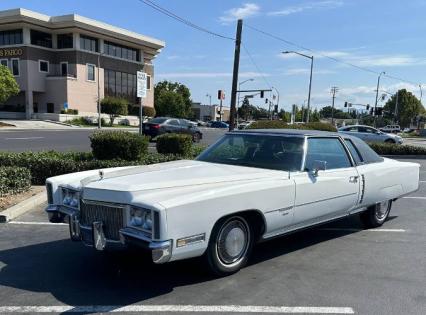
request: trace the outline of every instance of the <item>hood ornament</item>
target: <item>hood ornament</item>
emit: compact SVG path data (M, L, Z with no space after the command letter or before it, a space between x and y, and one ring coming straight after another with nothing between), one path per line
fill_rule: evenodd
M99 170L99 175L101 181L104 177L104 171L103 170Z

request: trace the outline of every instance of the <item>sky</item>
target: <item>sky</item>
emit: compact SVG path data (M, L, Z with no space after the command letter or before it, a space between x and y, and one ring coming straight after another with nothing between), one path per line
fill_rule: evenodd
M419 84L426 84L426 50L424 13L426 9L426 0L412 0L408 1L392 0L250 0L246 1L226 0L152 0L157 4L201 27L226 37L235 38L237 18L243 18L243 27L239 82L251 79L241 85L241 89L267 89L274 87L280 95L279 107L289 111L292 104L303 105L308 95L310 59L293 54L284 54L280 52L290 50L314 56L314 64L311 105L319 108L331 104L330 88L336 85L339 89L336 99L336 108L342 108L345 101L362 104L374 104L378 73L385 71L387 75L394 77L382 76L380 89L392 93L401 88L406 88L420 98ZM225 90L225 106L230 102L234 48L234 41L198 31L166 16L137 0L0 0L0 10L20 7L50 15L75 13L166 41L166 46L154 61L156 82L165 79L182 83L190 88L193 101L208 104L210 94L214 105L217 101L217 89ZM255 96L251 101L254 105L265 106L265 100ZM287 42L277 40L258 32L254 28L266 32ZM347 64L349 63L367 70L361 70ZM393 78L405 79L408 83ZM336 58L339 62L327 58Z

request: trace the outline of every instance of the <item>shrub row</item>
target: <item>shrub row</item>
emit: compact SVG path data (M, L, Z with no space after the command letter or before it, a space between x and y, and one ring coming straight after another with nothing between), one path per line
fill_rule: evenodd
M131 161L140 159L143 155L147 153L149 141L147 137L142 136L138 134L124 131L99 131L94 133L90 136L91 146L94 157L100 160L121 159Z
M316 130L336 132L338 130L332 125L327 123L315 122L300 124L288 124L282 121L278 120L261 120L253 123L248 126L248 129L297 129L312 130Z
M78 113L78 109L63 109L59 112L62 114L77 115L78 115L79 111Z
M163 154L175 154L183 156L190 156L192 152L192 136L185 134L175 134L171 133L169 134L164 134L158 137L157 138L157 145L156 143L157 152Z
M64 153L49 151L47 152L39 152L35 153L31 152L16 153L0 152L0 165L14 167L25 167L29 169L31 176L31 183L35 185L44 185L46 178L69 173L95 169L136 165L144 165L164 162L176 160L182 157L174 155L164 155L156 153L147 153L139 159L135 161L119 160L96 160L91 153L83 153L79 152L73 153Z
M28 168L22 167L14 167L0 166L0 197L10 194L14 194L26 191L30 188L31 184L31 174Z
M368 143L371 148L378 154L381 155L426 155L426 148L418 146L406 145L392 144L384 143L380 143L374 142L376 143Z

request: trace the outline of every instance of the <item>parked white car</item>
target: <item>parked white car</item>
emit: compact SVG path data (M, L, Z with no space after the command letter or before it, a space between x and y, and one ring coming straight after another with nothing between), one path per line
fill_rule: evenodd
M384 127L379 129L382 131L386 133L397 133L401 132L401 129L399 125L387 125Z
M228 133L194 160L184 160L144 166L88 171L54 177L47 179L48 204L47 211L52 222L61 222L68 217L71 239L80 241L99 250L119 245L135 244L152 252L152 259L156 264L204 255L210 267L216 274L223 275L235 272L245 265L255 243L329 221L358 213L367 227L379 227L385 222L395 200L418 189L419 181L419 165L380 157L361 140L344 134L298 130L248 130Z
M403 144L403 138L397 135L389 133L385 133L377 129L370 126L360 125L350 125L352 126L347 126L339 128L338 131L341 133L343 133L357 137L367 142L381 142L388 143Z

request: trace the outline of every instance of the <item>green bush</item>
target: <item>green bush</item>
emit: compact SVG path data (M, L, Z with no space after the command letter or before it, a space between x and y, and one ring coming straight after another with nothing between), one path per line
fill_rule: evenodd
M129 104L128 107L128 113L129 115L138 116L139 118L140 112L139 114L140 108L140 106L138 105ZM151 117L155 117L156 114L155 109L154 107L144 106L143 107L143 116Z
M62 114L74 115L78 115L78 110L76 109L66 109L68 110L63 109L59 112Z
M175 155L164 155L156 153L148 153L144 155L138 160L134 161L120 160L96 160L91 153L79 152L75 152L66 153L51 151L46 152L24 152L20 153L0 152L0 165L14 168L25 167L30 171L31 177L31 183L35 185L44 185L47 178L59 175L88 170L114 167L138 165L145 165L166 162L182 158Z
M127 100L123 98L113 97L105 97L101 102L101 112L104 113L108 114L110 118L110 125L112 126L114 121L116 117L123 115L127 115L128 113L128 104Z
M0 166L0 197L6 195L10 194L14 194L22 192L29 190L31 183L31 174L28 168L20 167L14 167Z
M418 146L406 145L392 144L384 143L380 143L374 142L376 143L368 143L371 148L378 154L381 155L426 155L426 148Z
M253 123L248 126L247 129L292 129L313 130L317 130L335 132L338 130L332 125L327 123L314 122L302 124L288 124L282 121L278 120L261 120Z
M157 142L156 147L158 153L167 154L174 154L184 156L191 156L192 152L192 136L187 134L175 134L171 133L169 134L165 134L157 137Z
M147 152L149 143L148 138L135 133L132 133L124 131L97 131L90 136L91 146L94 157L101 160L123 159L124 160L137 160L141 158L141 156Z

